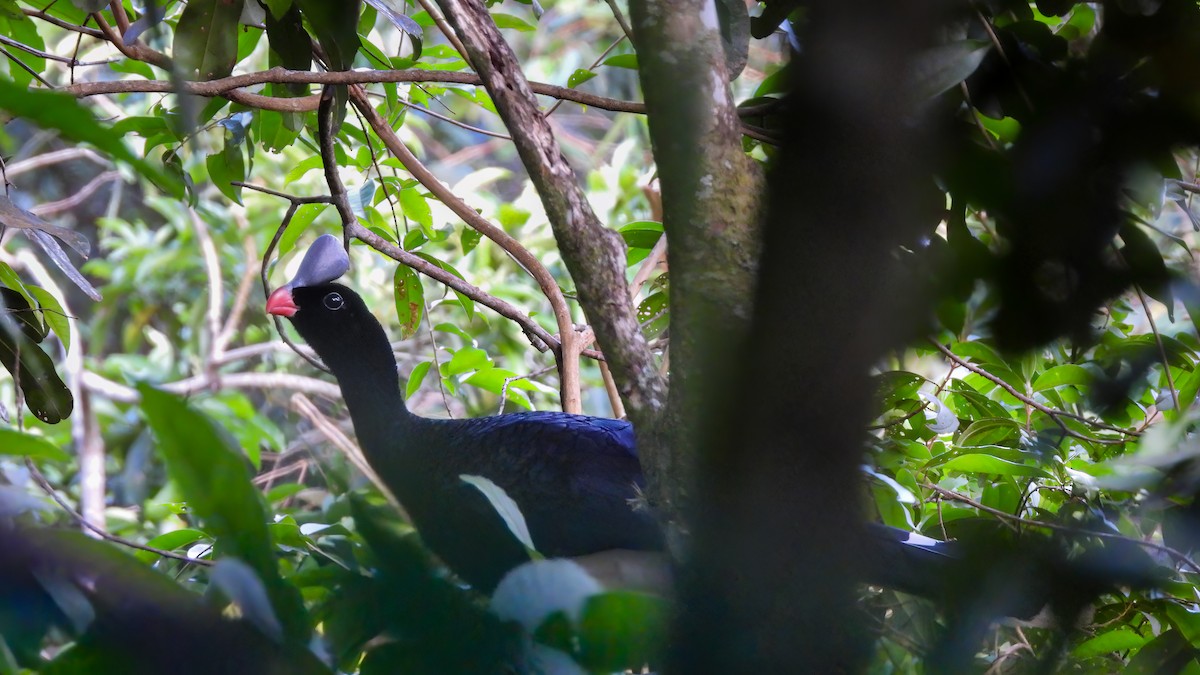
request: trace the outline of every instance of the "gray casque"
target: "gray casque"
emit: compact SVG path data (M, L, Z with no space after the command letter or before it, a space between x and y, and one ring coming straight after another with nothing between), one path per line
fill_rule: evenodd
M304 257L297 272L291 281L287 284L288 288L306 287L315 286L331 282L343 275L349 268L350 261L341 241L333 235L324 233L310 247Z

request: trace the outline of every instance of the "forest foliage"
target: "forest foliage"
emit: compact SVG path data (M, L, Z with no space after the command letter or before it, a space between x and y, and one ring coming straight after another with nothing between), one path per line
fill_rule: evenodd
M329 196L332 171L345 183L357 231L347 283L362 292L392 335L410 408L427 415L460 417L562 407L597 415L619 414L631 398L593 352L619 348L572 335L590 320L528 163L444 14L453 2L267 0L148 3L0 0L0 146L6 186L0 197L0 458L0 672L358 672L634 672L690 645L670 625L687 604L627 591L602 592L551 562L517 591L482 598L447 575L399 513L353 463L349 425L335 385L261 308L264 293L288 277L309 241L344 224ZM1200 5L1185 0L1026 2L987 0L949 8L907 73L888 133L925 138L929 174L877 177L905 184L920 232L903 232L885 270L872 270L893 300L886 321L904 336L871 369L875 418L862 421L859 500L873 521L962 543L970 563L953 596L930 602L885 589L863 587L857 621L871 635L872 655L848 659L870 672L940 671L1200 672L1200 503L1196 503L1200 300L1196 262L1200 183ZM632 39L621 3L489 2L490 17L513 50L596 217L622 238L629 307L659 374L695 366L671 357L695 326L670 321L677 294L665 255L672 205L659 194L673 149L651 141L638 78L643 62L678 45ZM797 64L824 29L820 2L708 3L720 22L723 89L737 102L741 151L768 174L787 157L807 118ZM335 99L335 167L323 162L316 102L325 87ZM998 620L1018 605L1047 610L1032 620ZM803 206L767 221L804 223ZM829 80L855 82L853 62ZM781 359L746 348L735 358ZM795 424L822 425L799 410ZM862 9L863 32L879 29Z

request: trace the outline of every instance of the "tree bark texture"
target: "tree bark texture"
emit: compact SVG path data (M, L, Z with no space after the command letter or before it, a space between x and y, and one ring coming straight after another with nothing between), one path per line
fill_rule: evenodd
M793 90L783 114L788 124L781 153L771 170L761 266L749 335L739 354L736 380L715 429L703 443L692 552L681 575L681 608L668 672L832 673L860 671L871 650L855 600L860 556L863 433L873 407L868 371L898 338L888 307L897 302L887 278L898 243L912 240L920 227L915 186L931 178L905 105L907 64L934 23L927 12L908 4L820 0L812 2L800 37L803 53L793 64Z
M710 392L727 390L734 349L744 341L750 320L759 247L760 202L764 184L761 168L744 152L740 122L730 90L715 0L631 0L630 8L651 137L661 188L670 278L670 397L666 419L653 443L661 447L666 478L658 506L676 519L687 510L688 494L693 490L697 449L711 427L711 409L720 405Z
M617 233L600 223L557 145L552 132L513 53L479 0L438 0L441 7L468 51L469 59L479 75L508 130L544 206L566 266L576 285L580 302L594 329L629 415L640 434L655 427L666 402L666 383L658 372L631 305L625 273L626 257L624 242ZM662 471L658 454L651 446L641 449L642 464L652 485L657 484Z

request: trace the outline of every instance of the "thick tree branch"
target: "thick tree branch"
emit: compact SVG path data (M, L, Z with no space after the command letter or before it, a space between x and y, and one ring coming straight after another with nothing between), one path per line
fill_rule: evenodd
M669 244L672 367L670 374L671 399L661 444L669 461L664 470L671 478L670 499L683 509L694 478L694 456L711 420L712 392L726 390L737 350L748 331L759 246L759 211L764 182L759 164L747 156L742 145L741 125L731 93L715 0L631 0L630 9L636 44L657 46L639 53L639 67L649 113L649 127L661 188L664 226Z
M902 330L890 321L907 282L893 257L895 247L929 228L916 196L931 172L916 125L896 125L897 115L904 115L908 65L938 24L929 5L813 0L807 6L804 52L791 66L793 92L783 113L789 131L773 166L753 315L735 381L710 415L719 422L701 442L702 467L694 509L692 552L682 577L679 619L668 672L861 672L868 663L871 642L856 606L856 585L863 577L861 470L862 436L874 410L869 368L902 341ZM688 253L677 255L674 233L668 228L672 286ZM651 17L634 12L635 29L648 19L669 24L665 0ZM667 44L695 37L676 35L667 42L640 39L639 44ZM929 310L922 306L906 313L916 317Z
M632 420L644 434L654 427L666 402L666 385L657 370L628 299L628 288L625 277L625 247L619 235L599 222L556 143L551 128L539 110L534 95L510 47L504 41L486 9L476 0L440 0L439 4L460 37L510 134L545 208L561 252L579 292L580 301L598 337ZM662 468L652 447L641 455L653 496L657 496L655 485L662 482Z

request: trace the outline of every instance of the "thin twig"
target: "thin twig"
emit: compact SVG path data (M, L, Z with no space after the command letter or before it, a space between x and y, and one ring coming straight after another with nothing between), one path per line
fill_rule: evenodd
M164 557L202 566L212 566L213 562L188 556L138 543L110 533L91 523L75 510L60 497L55 489L30 459L26 457L25 464L31 475L43 491L50 497L81 526L89 530L102 539L131 548L148 552Z
M1008 68L1015 86L1028 108L1031 112L1035 110L1032 100L1017 77L1016 71L996 33L990 21L985 16L982 11L976 8L976 14L988 35L990 40L1000 56Z
M614 41L594 60L591 66L586 70L591 71L597 68L608 55L615 48L624 40L628 38L632 42L631 33L626 29L625 34ZM547 118L554 113L563 103L564 99L558 99L544 114ZM623 22L624 17L619 14L620 10L615 4L613 0L608 0L615 13L617 13L619 20ZM622 26L624 30L624 22Z
M1100 423L1080 415L1050 408L1019 391L1001 378L955 354L935 339L929 338L929 342L939 351L952 361L992 382L1023 403L1045 414L1068 435L1088 442L1104 444L1120 444L1127 441L1095 438L1075 431L1062 422L1061 417L1067 417L1101 428L1119 432L1131 436L1137 436L1137 433Z
M526 334L537 338L533 345L539 349L558 348L559 340L530 318L508 303L487 293L424 259L392 244L366 228L356 223L347 229L350 236L357 238L378 251L448 286L454 290L520 325ZM330 203L330 197L310 197L300 198L256 185L240 182L232 184L286 199L292 202L293 207L307 203ZM264 294L269 293L266 271L270 254L276 246L284 228L282 226L265 254L262 274ZM593 350L584 350L583 355L602 361L604 355ZM313 358L297 347L296 352L307 359ZM313 364L324 370L324 365Z
M624 33L624 37L628 38L632 44L634 44L633 31L631 26L618 5L615 0L605 0L613 13L614 17Z
M1165 346L1159 331L1146 295L1139 284L1133 284L1138 295L1155 340L1175 410L1181 413L1179 398Z
M44 218L55 214L75 208L86 202L101 187L111 182L119 181L121 177L119 171L105 171L96 176L69 196L59 200L36 205L28 210L33 213Z
M218 344L222 354L238 328L248 303L249 297L255 278L255 271L250 262L257 259L257 253L253 238L248 236L243 239L243 258L245 262L245 270L239 282L232 306L218 337Z
M25 15L36 18L61 28L78 33L82 35L87 35L98 39L105 40L106 36L102 31L84 26L77 25L51 15L42 10L37 10L29 8L21 8Z
M551 365L529 373L506 378L504 381L500 395L500 401L497 414L503 414L508 396L509 383L519 380L534 378L555 370L557 366Z
M208 348L203 360L203 369L215 388L219 388L219 373L217 365L222 355L222 347L220 341L222 318L223 290L222 277L219 258L208 227L201 217L193 210L189 210L195 234L200 247L208 284L208 301L205 316L205 330L208 340Z
M403 508L390 489L370 465L360 447L347 436L306 397L296 392L290 399L293 409L306 419L328 440L361 472L373 483L393 506L403 512Z
M317 197L299 198L269 189L244 183L239 181L233 181L233 185L243 187L289 200L289 207L263 255L260 272L260 278L264 295L264 299L269 297L270 293L268 274L269 265L279 241L294 215L300 205L311 203L329 203L329 197ZM285 332L280 316L271 316L277 332L283 342L296 353L316 368L325 372L329 372L328 368L315 357L302 350Z
M471 65L470 59L465 48L454 31L433 3L428 0L418 0L418 3L434 22L437 27L469 66Z
M48 89L55 89L55 87L41 76L41 74L36 71L6 49L0 46L0 53L6 57L14 64L23 70Z
M76 60L70 57L64 57L37 49L5 36L0 36L0 44L4 44L15 48L40 58L68 64L72 67L79 66L91 66L104 65L117 62L119 59L108 59L100 61L82 62Z
M226 389L259 389L268 391L283 389L323 396L336 400L341 397L341 390L336 384L314 378L286 373L243 372L221 374L220 385ZM125 403L133 403L140 400L140 396L136 390L108 379L91 371L85 371L82 378L83 386L114 401ZM213 381L206 375L198 375L159 386L165 391L186 396L212 389Z
M18 175L56 164L81 159L86 159L105 167L112 166L111 162L93 150L80 147L71 147L39 154L7 165L6 170L7 177L11 179Z
M1026 526L1038 527L1083 536L1090 536L1113 540L1124 541L1163 552L1200 574L1200 566L1184 553L1167 546L1115 533L1083 529L1061 524L1024 518L983 504L965 495L928 483L922 483L922 487L929 489L946 498L963 503L1008 521Z
M481 216L448 188L421 163L370 104L359 88L351 89L351 100L368 123L406 170L437 198L470 226L498 245L534 278L550 304L559 330L559 348L554 351L562 374L560 393L562 408L568 412L579 412L581 408L580 384L576 348L570 343L575 339L573 323L569 308L557 282L540 260L508 233Z
M509 135L474 126L428 109L424 107L404 99L399 99L399 103L409 108L434 118L472 132L487 136L511 141L513 139ZM556 104L561 103L560 99Z

